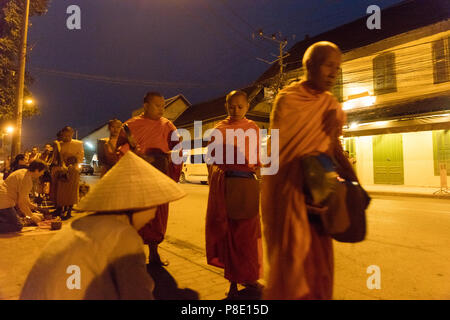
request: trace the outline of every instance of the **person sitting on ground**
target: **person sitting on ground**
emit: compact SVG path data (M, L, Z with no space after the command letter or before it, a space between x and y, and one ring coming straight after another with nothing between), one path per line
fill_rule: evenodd
M81 200L76 209L96 212L77 219L67 225L50 240L37 260L27 278L19 299L40 299L44 300L59 299L72 300L153 299L154 282L146 269L146 260L143 241L137 231L155 217L156 206L180 199L186 194L175 182L129 150L112 169L93 186L91 191Z
M4 178L5 181L9 175L13 172L17 170L26 168L28 167L25 154L18 154L14 159L14 160L11 164L9 172L5 173Z
M11 156L8 156L5 161L3 171L3 180L5 180L11 169L11 164L12 166L11 160Z
M27 163L28 164L35 160L40 159L41 155L38 148L37 147L33 147L31 153L29 155Z
M33 181L39 178L47 168L46 164L40 160L36 160L31 162L28 169L19 169L14 172L5 180L0 185L0 233L11 232L20 232L23 226L18 217L16 206L28 217L36 224L42 220L40 216L32 212L33 209L44 213L47 210L39 208L30 201L29 194L32 189Z

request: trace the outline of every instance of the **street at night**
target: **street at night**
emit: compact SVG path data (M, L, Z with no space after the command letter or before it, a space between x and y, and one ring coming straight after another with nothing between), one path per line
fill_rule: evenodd
M423 299L450 299L450 213L448 209L450 200L407 197L394 197L374 195L367 214L368 226L367 239L361 243L349 244L334 242L335 268L334 299L352 300ZM208 266L206 262L204 233L208 186L192 183L181 185L189 196L172 204L168 224L166 243L162 248L161 254L185 262L183 268L169 265L168 270L177 282L179 288L190 288L198 292L200 298L213 299L224 299L227 288L226 280L220 281L223 270ZM0 260L0 288L4 288L0 293L0 298L13 299L17 298L26 275L43 246L51 237L50 233L37 232L18 238L3 238L0 242L0 250L3 254ZM381 289L368 289L367 280L371 274L366 272L370 265L379 265L381 273ZM13 252L20 252L20 258L9 262L4 258ZM15 277L6 276L9 267L18 271ZM95 185L98 178L94 177L84 177L85 181Z
M450 2L446 0L342 0L288 1L214 0L77 0L69 3L57 0L0 0L0 309L2 300L40 301L63 300L144 300L144 312L162 312L167 319L237 318L284 319L282 311L304 317L309 307L316 312L349 313L348 301L367 300L367 311L385 312L373 304L403 306L395 301L450 300ZM312 300L337 307L318 306ZM37 308L14 307L32 312Z

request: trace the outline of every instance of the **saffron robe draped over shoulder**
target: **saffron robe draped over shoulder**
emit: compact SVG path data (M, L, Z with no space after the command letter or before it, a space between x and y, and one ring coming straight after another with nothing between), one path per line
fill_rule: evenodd
M265 299L331 299L333 276L332 242L329 236L321 234L319 227L308 221L304 195L302 191L302 176L299 158L313 152L328 152L332 142L323 129L323 117L329 111L336 110L336 126L341 127L345 121L345 114L336 99L328 92L318 93L306 88L303 82L296 82L280 91L276 98L271 115L271 130L279 128L279 170L277 174L269 176L263 176L261 196L261 205L265 239L267 244L267 252L270 269L268 275L266 289L264 295ZM272 161L278 161L272 157Z
M210 167L209 178L209 194L205 228L206 252L208 264L218 267L224 268L225 278L235 283L254 283L262 276L262 247L260 216L258 211L254 217L249 219L235 220L228 218L225 202L225 172L230 170L237 171L255 172L259 164L259 128L253 121L245 119L233 121L228 118L216 125L215 129L223 134L223 146L216 144L214 148L223 147L223 164L214 164ZM235 142L232 148L236 159L238 153L244 154L245 164L225 164L227 148L225 134L230 129L234 130L243 129L245 132L250 129L255 131L256 142L247 141L241 144ZM254 164L250 162L252 152L256 160Z
M128 126L134 139L142 153L146 154L150 152L158 151L169 155L170 150L179 142L172 142L171 139L172 132L176 131L175 125L169 120L163 117L157 120L153 120L140 115L133 118L125 122ZM159 243L163 241L167 227L169 208L169 204L164 204L157 207L155 218L143 227L139 232L146 244L155 243ZM117 145L121 153L126 153L129 148L124 130L122 129L118 139ZM178 172L177 167L170 163L169 170L164 173L176 181L178 180L174 171Z

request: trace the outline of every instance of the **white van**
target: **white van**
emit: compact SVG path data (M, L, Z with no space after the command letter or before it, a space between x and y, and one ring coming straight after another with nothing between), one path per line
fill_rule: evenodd
M205 147L203 148L199 148L188 150L183 151L183 158L184 162L179 182L181 183L190 182L200 182L203 184L208 184L208 172L207 167L205 161L205 156L207 152L207 148Z

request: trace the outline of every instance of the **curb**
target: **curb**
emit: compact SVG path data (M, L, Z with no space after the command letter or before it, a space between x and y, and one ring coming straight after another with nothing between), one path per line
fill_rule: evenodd
M444 195L439 195L420 193L409 193L397 192L377 191L370 191L366 190L369 195L372 196L388 196L409 197L424 198L433 199L450 200L450 194Z

